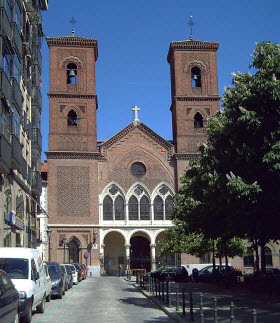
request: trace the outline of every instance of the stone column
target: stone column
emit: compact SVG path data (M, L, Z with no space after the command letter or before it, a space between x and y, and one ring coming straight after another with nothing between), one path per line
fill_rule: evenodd
M156 244L150 244L150 248L151 262L151 270L156 270L156 254L155 252Z
M130 269L130 260L131 262L130 255L130 249L131 245L130 244L126 244L125 246L126 252L126 270L129 271Z

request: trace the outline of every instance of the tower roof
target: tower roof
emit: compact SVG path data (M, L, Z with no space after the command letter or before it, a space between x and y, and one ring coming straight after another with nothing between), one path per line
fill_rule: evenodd
M175 41L171 42L168 53L167 57L167 61L169 62L172 52L176 50L180 50L197 51L217 51L219 47L219 43L217 42L204 41L194 40L190 40Z

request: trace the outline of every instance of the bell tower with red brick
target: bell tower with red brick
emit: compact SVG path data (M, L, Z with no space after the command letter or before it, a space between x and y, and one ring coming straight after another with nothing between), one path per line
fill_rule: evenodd
M53 261L81 262L85 253L93 241L93 236L98 232L97 227L99 220L98 205L98 160L100 156L97 145L96 120L97 101L95 81L95 63L98 57L97 40L88 38L78 37L73 32L72 36L46 38L49 50L49 150L46 154L48 159L48 210L50 218L49 226L52 231L52 241L53 247L51 257ZM89 264L93 265L98 263L97 255L93 256L90 252ZM68 246L66 256L63 244Z

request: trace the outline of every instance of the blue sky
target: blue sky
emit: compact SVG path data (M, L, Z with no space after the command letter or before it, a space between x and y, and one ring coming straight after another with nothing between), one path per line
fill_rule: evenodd
M193 30L194 39L199 40L220 42L220 47L217 54L218 66L219 94L223 96L224 86L230 85L232 77L230 73L239 71L246 72L256 43L265 40L279 43L280 19L279 20L280 0L236 0L232 1L220 0L152 0L148 1L140 0L49 0L49 8L47 12L42 12L45 37L70 35L72 26L68 21L74 16L77 21L75 28L76 35L97 39L99 56L96 65L96 87L99 107L97 111L97 139L107 139L133 121L132 106L136 105L140 108L139 119L164 138L168 140L172 139L171 117L170 106L171 101L170 90L170 70L166 59L169 46L171 41L188 39L190 32L188 23L191 14L195 23ZM48 48L44 39L42 50L43 61L42 80L42 93L43 99L42 122L43 149L42 160L46 159L44 152L48 150L48 99L47 95L49 86L48 69Z

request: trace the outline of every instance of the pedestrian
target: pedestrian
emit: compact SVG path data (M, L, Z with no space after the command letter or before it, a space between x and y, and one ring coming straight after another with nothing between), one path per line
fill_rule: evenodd
M160 268L161 264L160 265L160 261L158 261L157 266L157 268Z
M122 273L122 268L121 264L119 264L118 269L118 277L121 277Z

